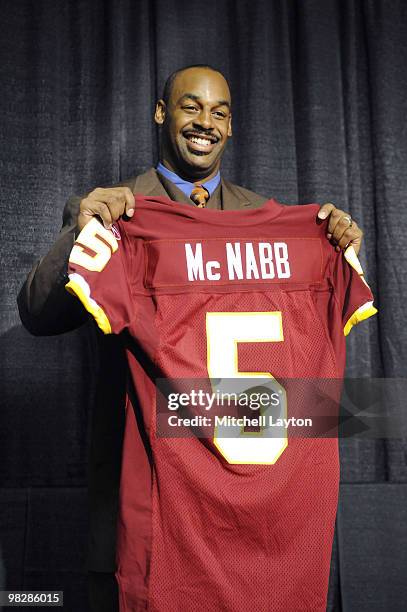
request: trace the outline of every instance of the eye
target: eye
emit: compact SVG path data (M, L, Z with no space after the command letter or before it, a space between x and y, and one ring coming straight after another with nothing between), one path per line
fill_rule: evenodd
M226 114L224 112L220 111L215 111L214 114L215 115L220 118L225 118L226 116Z
M190 111L194 111L198 109L195 106L191 105L187 105L182 107L184 111L185 110Z

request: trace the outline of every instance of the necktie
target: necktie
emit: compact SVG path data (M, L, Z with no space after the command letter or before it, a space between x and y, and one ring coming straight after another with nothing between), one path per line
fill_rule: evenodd
M197 206L201 208L205 207L206 203L209 199L210 195L207 189L200 183L194 183L195 186L190 195L190 198Z

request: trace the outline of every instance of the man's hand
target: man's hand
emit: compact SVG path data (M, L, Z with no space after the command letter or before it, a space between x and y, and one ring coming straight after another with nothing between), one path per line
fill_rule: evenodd
M357 256L362 245L363 233L355 221L351 218L350 214L342 210L338 209L331 203L327 203L322 205L318 214L318 219L325 219L329 217L327 229L327 237L336 248L337 252L351 244L354 248Z
M97 188L87 195L80 203L80 209L77 224L79 233L94 216L99 216L108 230L113 222L114 222L125 213L130 218L134 212L134 195L128 187L114 187L112 188Z

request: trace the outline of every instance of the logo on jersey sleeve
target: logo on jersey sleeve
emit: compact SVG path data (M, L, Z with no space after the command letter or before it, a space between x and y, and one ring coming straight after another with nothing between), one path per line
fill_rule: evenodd
M116 239L117 240L121 240L121 236L118 228L113 224L112 223L111 230L111 231Z

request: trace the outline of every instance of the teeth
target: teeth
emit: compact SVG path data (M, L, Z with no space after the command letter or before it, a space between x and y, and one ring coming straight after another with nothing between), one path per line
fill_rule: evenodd
M212 144L210 140L202 138L200 138L192 136L192 137L189 138L189 140L197 144L205 146L210 146L208 145Z

